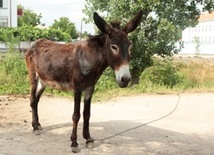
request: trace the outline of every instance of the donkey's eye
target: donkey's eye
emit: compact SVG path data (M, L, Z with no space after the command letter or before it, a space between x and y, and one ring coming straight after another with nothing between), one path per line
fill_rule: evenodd
M111 45L110 47L112 51L112 52L116 54L119 50L118 46L116 45Z
M117 50L117 47L115 45L111 45L111 47L113 50Z

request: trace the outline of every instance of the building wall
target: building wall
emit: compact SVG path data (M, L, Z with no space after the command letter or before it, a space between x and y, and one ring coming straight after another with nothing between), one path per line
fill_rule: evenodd
M17 27L17 0L3 0L3 6L4 7L0 8L0 27Z
M199 24L195 27L191 28L186 28L182 33L182 40L184 44L184 48L182 49L181 53L194 54L192 53L203 54L214 54L214 19L213 17L214 13L206 15L203 15L201 20L199 17Z

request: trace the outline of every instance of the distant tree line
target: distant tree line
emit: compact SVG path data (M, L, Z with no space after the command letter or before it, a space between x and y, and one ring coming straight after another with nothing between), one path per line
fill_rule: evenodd
M46 28L40 21L42 17L41 12L40 14L36 14L33 10L26 9L22 6L18 4L18 8L22 8L23 10L23 16L18 17L18 26L17 28L11 27L0 27L0 42L5 42L5 43L9 42L26 41L34 41L40 38L45 38L50 40L59 41L63 41L68 42L79 37L79 35L76 29L75 24L70 21L68 17L62 17L57 20L55 19L53 24L50 27Z

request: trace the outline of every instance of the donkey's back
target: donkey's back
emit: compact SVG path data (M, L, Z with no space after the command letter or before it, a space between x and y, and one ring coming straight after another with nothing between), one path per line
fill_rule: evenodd
M75 69L75 67L77 63L75 57L74 45L72 43L66 44L61 44L57 43L44 39L40 39L34 43L31 48L27 51L26 56L27 67L29 72L29 75L31 83L33 83L33 81L36 81L37 85L43 86L48 85L54 88L65 90L72 89L72 84L73 76L71 76ZM75 74L78 74L78 70L77 73Z

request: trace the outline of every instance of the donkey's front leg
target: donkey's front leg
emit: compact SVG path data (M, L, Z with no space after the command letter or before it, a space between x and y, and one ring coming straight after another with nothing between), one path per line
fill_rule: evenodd
M89 148L93 148L94 146L94 140L91 138L89 130L89 124L90 114L91 100L94 89L94 87L90 87L88 88L83 92L85 93L84 96L84 107L83 116L84 120L83 127L83 136L86 140L86 147Z
M77 136L77 130L78 124L80 117L80 107L81 97L82 91L76 90L75 89L74 96L74 110L72 119L73 121L73 128L72 133L70 139L72 141L71 146L73 152L76 153L80 151L79 147L78 149Z

